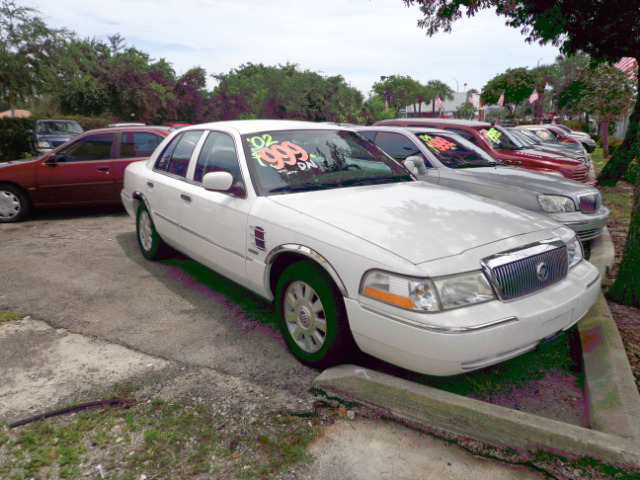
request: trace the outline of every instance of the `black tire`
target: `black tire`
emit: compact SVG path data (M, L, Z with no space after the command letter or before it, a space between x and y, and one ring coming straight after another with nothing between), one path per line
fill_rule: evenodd
M171 249L162 239L156 230L153 221L149 212L145 205L140 205L137 210L136 223L136 230L138 245L143 256L148 260L160 260L166 258L170 253Z
M32 209L31 201L25 192L21 188L14 185L0 183L0 223L8 223L21 221L29 215Z
M276 306L279 318L279 328L287 346L293 355L304 364L314 368L322 369L346 361L357 349L349 325L342 295L327 273L317 265L307 262L298 262L286 268L278 282L276 297Z

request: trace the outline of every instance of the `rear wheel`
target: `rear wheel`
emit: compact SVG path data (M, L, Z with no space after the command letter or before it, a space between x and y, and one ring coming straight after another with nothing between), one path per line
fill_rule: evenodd
M22 220L28 216L31 210L31 204L29 199L25 192L20 188L16 186L7 184L0 184L0 223L4 223L17 222Z
M278 283L276 299L280 331L289 349L302 363L315 368L325 368L345 361L356 349L349 326L342 295L325 271L318 266L307 262L299 262L288 267L283 273Z
M141 252L144 257L149 260L159 260L167 257L170 251L170 247L164 242L156 230L149 212L145 205L139 205L137 213L136 229L138 244Z

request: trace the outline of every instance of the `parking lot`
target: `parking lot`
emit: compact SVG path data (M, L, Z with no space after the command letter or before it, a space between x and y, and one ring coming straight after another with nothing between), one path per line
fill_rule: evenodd
M230 387L242 381L244 394L252 398L253 409L270 408L280 399L287 403L308 404L312 397L309 391L317 372L301 365L288 353L277 330L272 305L190 260L179 256L161 263L147 262L139 253L136 242L134 222L119 210L103 211L43 212L26 222L2 225L0 232L0 257L3 261L0 279L0 305L14 310L19 316L44 321L54 330L61 329L68 334L79 334L100 343L123 347L107 354L103 359L103 371L127 370L113 378L121 382L129 376L144 376L145 371L132 367L134 357L144 355L162 359L172 378L176 377L175 369L192 373L201 367L213 370L226 378ZM59 391L44 405L23 405L28 411L40 411L79 392L72 388L69 392ZM29 352L30 361L49 361L35 345ZM98 346L85 345L73 355L97 355ZM115 361L129 352L132 362ZM196 384L207 382L197 376L192 378ZM61 369L52 366L51 379ZM85 377L83 391L91 383ZM156 365L154 371L159 374L162 369ZM185 385L184 395L191 389ZM266 405L258 405L262 398Z
M150 262L143 259L136 242L134 222L119 209L103 210L42 211L28 221L2 225L0 232L0 253L3 273L0 277L0 305L13 310L21 317L28 316L68 335L78 334L102 343L98 346L75 348L73 355L96 355L100 348L110 351L102 357L82 360L88 365L99 364L101 372L113 371L112 377L78 377L78 387L56 379L57 390L46 406L39 403L41 384L31 384L34 392L26 395L17 388L11 390L26 411L41 411L82 391L89 402L103 388L125 380L155 382L156 391L162 383L162 372L176 383L184 370L204 370L222 375L239 389L251 400L247 408L254 410L271 409L280 401L308 409L312 408L314 381L319 372L302 365L289 353L278 332L274 306L223 277L178 254L166 261ZM569 423L583 425L585 421L584 400L570 379L547 373L543 379L539 376L515 390L507 375L502 375L504 386L492 382L490 402L559 418ZM406 371L361 354L355 360L359 366L385 372L419 383L444 388L435 378ZM212 394L216 399L224 395L224 387L211 392L202 391L202 379L190 377L196 385L180 385L183 395L202 396L210 405ZM40 362L61 363L61 357L50 358L35 344L30 351L37 352ZM114 362L110 358L131 356L129 362ZM59 365L50 369L49 377L62 371L63 367ZM155 377L141 366L152 362ZM137 356L148 356L164 362L142 360ZM461 382L471 386L476 381L462 377ZM532 395L530 391L544 389L546 395ZM110 347L122 349L111 354Z

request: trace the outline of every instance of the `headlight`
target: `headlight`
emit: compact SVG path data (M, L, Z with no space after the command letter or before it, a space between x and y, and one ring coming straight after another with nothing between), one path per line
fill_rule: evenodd
M38 148L42 148L51 149L52 147L49 141L43 140L41 140L37 142L37 146Z
M582 246L578 238L573 236L573 239L568 242L567 245L568 260L569 268L571 268L579 263L583 260L584 256Z
M551 213L571 212L575 211L575 204L571 198L557 195L538 195L538 201L540 205L544 212Z
M435 278L433 279L404 277L378 271L372 271L365 275L362 284L361 293L367 296L401 308L422 312L437 312L450 309L493 300L494 294L486 278L482 272L473 272L459 275Z

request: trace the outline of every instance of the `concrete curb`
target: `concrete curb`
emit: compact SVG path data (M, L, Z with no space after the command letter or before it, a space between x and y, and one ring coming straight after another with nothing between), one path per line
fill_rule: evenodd
M316 378L316 383L323 388L366 405L381 408L396 417L418 425L464 436L496 446L534 452L544 450L569 456L589 457L610 463L640 467L640 397L616 326L603 294L590 311L578 324L583 351L590 429L568 424L472 399L353 365L344 365L326 370ZM614 251L609 232L605 228L605 233L592 247L590 261L599 267L604 279L613 264Z
M382 408L392 416L415 424L474 439L499 447L515 449L526 452L545 450L570 457L592 457L608 463L640 467L640 447L635 440L595 431L468 398L353 365L343 365L324 371L316 380L322 387L340 395L370 406Z

